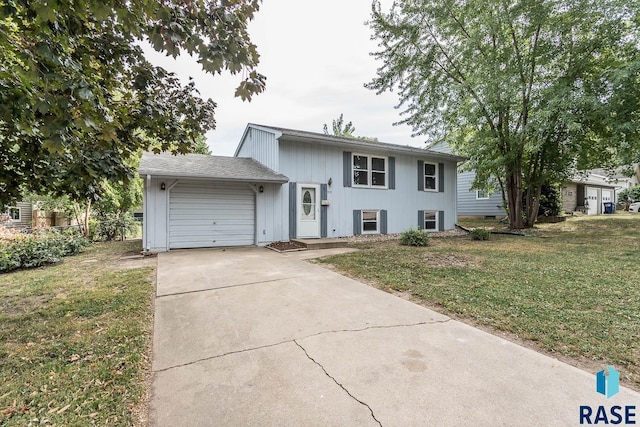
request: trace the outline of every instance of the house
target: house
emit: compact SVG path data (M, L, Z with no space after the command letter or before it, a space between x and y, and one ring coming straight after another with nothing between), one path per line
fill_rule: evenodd
M456 190L457 164L463 157L413 147L326 135L312 132L249 124L242 135L234 157L197 155L143 154L138 173L145 181L143 241L147 251L164 251L176 248L259 245L299 238L344 237L356 235L398 233L412 227L436 231L454 229L456 220Z
M457 178L457 186L456 190L457 200L457 211L458 217L476 217L493 218L506 216L506 212L502 198L502 193L498 190L492 192L488 192L484 190L477 190L472 187L476 175L474 171L459 171ZM432 144L429 148L434 151L445 153L452 154L452 149L447 143L442 141Z
M595 215L605 213L604 203L615 203L616 199L616 190L621 188L614 179L603 174L594 173L594 171L590 171L575 177L569 182L563 185L562 190L562 195L563 209L566 213L579 212L587 213L589 215Z
M478 190L471 188L475 179L475 171L467 171L458 173L457 190L457 201L458 215L461 217L478 217L491 218L502 217L507 215L504 205L501 191L497 189L491 193L484 190Z
M13 205L7 207L4 211L8 216L8 221L3 225L11 228L20 228L31 227L33 222L33 207L31 203L25 202L18 202Z

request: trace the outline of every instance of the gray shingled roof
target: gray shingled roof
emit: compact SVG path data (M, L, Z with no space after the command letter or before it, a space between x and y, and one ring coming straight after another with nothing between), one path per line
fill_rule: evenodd
M149 175L166 177L187 178L196 178L213 179L223 181L268 182L284 183L289 181L287 177L272 170L254 159L233 157L215 156L197 154L175 155L168 153L156 154L145 152L142 157L138 171L141 176Z
M257 128L269 129L281 133L285 139L310 140L320 143L337 144L388 151L426 156L457 161L459 162L467 160L467 158L444 152L403 145L369 141L364 139L343 137L313 132L304 131L264 125L249 123L249 127L253 126Z

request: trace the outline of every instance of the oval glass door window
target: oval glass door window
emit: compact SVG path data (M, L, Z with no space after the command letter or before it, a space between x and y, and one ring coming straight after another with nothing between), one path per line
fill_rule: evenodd
M310 213L311 207L311 195L309 190L304 191L303 200L304 213L307 217Z
M315 200L315 188L302 188L302 220L315 220L316 215L315 208L316 201Z

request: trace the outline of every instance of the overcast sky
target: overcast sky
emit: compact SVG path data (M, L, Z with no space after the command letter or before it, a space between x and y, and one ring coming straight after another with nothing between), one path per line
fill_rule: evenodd
M322 132L324 122L331 128L331 121L343 113L346 121L353 121L358 136L377 137L380 141L424 147L424 138L410 138L411 130L408 126L392 126L400 119L399 110L394 108L398 101L395 93L376 94L362 86L376 75L377 62L368 54L377 48L376 43L370 40L371 30L365 23L369 18L371 5L369 0L328 0L320 1L298 0L265 0L249 29L252 40L257 46L260 57L259 72L267 76L267 91L254 97L251 102L244 102L233 96L241 77L228 75L214 76L202 72L199 65L186 54L175 60L151 51L148 56L151 62L177 74L186 81L189 76L193 77L202 96L213 99L217 104L216 115L217 129L207 134L208 144L215 155L232 155L248 122L310 131ZM390 7L391 1L384 1L383 6Z

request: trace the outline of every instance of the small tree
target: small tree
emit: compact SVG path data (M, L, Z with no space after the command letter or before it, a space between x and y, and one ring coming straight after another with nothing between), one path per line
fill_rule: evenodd
M625 203L625 210L628 210L630 204L635 202L640 201L640 183L638 185L624 189L618 193L618 202Z

